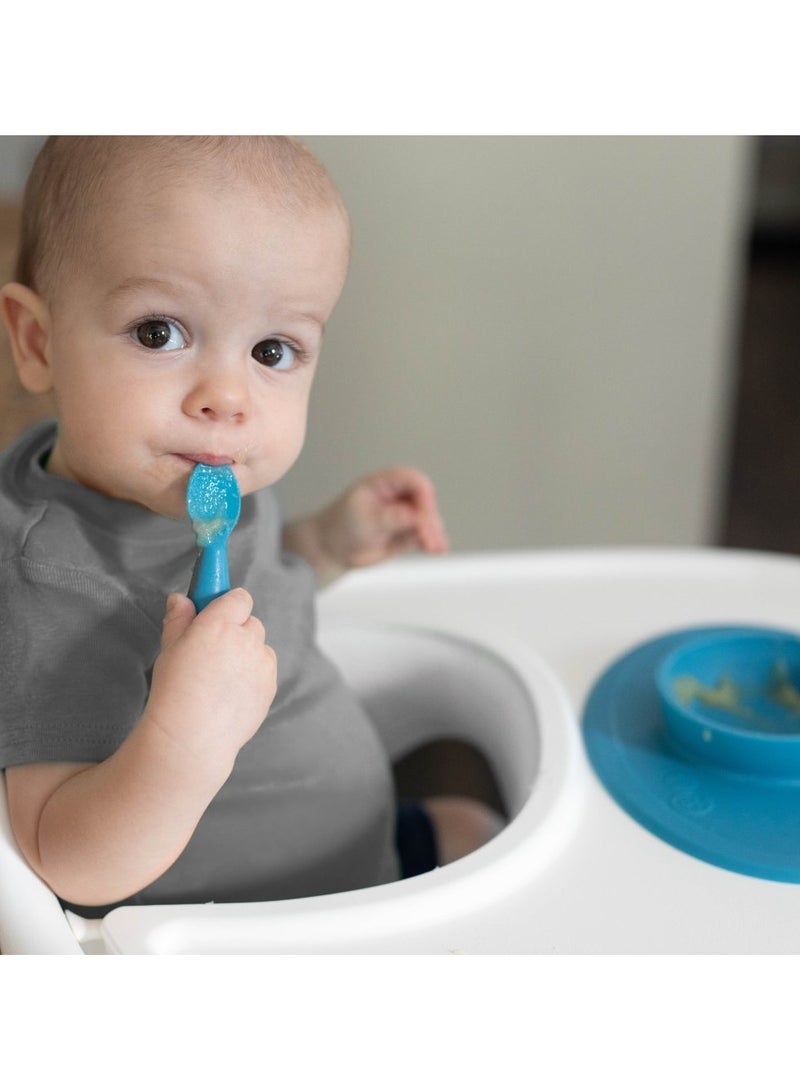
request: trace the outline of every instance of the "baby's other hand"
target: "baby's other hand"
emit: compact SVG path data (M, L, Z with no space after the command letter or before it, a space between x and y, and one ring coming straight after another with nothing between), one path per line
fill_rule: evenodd
M253 601L246 589L237 588L217 598L197 615L191 601L181 594L169 595L163 626L161 652L154 665L151 689L145 715L148 721L195 755L222 753L233 759L241 746L259 729L274 698L277 686L276 654L265 642L264 625L252 615Z
M424 474L410 467L398 466L361 477L329 506L316 515L286 527L284 535L284 544L307 558L324 582L349 569L375 564L414 549L436 554L446 553L449 547L432 484Z

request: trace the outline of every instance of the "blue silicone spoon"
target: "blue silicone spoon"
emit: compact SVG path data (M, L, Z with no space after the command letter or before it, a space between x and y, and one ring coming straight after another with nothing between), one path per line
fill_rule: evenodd
M187 489L186 500L187 512L192 522L200 552L188 593L198 613L213 600L230 589L227 549L228 539L239 518L241 503L240 493L235 475L228 465L213 466L199 463L191 473Z

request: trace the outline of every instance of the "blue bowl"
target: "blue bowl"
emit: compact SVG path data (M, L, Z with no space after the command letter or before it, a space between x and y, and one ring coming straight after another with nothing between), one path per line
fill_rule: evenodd
M779 663L777 677L800 689L800 636L749 626L715 625L667 632L629 649L606 667L589 692L582 716L583 737L592 767L608 792L630 816L668 844L707 863L757 878L800 884L800 719L794 711L792 690L775 693L775 662ZM721 694L716 705L698 699L696 684Z
M687 641L668 654L656 671L656 686L670 743L687 757L737 772L781 778L796 778L800 773L800 638L792 633L760 628L742 628L718 635Z

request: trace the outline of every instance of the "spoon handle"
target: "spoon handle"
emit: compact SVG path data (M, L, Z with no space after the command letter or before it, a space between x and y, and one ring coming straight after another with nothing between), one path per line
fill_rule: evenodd
M230 589L230 582L226 538L221 538L204 547L199 553L194 569L188 594L198 613L212 601Z

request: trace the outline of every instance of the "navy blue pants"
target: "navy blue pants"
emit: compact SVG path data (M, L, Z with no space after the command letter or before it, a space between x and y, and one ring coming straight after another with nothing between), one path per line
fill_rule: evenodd
M439 864L435 832L431 819L420 804L412 800L400 800L397 809L396 844L401 866L401 878L407 878L433 870Z

